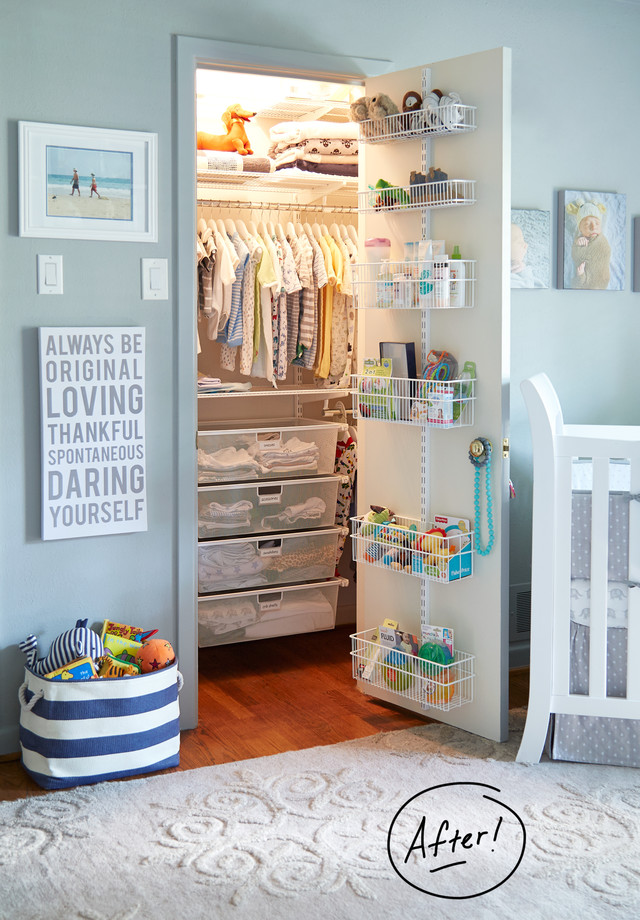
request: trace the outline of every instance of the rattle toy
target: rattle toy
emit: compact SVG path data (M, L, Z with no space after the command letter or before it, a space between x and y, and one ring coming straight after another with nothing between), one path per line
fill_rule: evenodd
M491 486L490 478L491 474L491 455L492 445L488 439L480 437L471 442L469 450L469 458L474 468L474 507L476 538L475 548L479 555L488 556L494 544L494 531ZM485 470L485 484L487 511L487 519L489 539L486 547L481 547L480 532L480 474L483 466Z

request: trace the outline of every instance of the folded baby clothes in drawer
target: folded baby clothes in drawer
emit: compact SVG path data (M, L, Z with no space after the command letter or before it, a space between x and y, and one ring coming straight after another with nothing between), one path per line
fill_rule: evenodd
M278 514L269 515L262 518L261 525L263 529L269 528L274 529L296 523L300 523L302 527L305 521L321 520L326 510L326 503L319 497L312 496L304 502L294 505L286 507L283 511Z
M251 522L251 513L254 505L246 499L231 503L222 503L215 501L210 502L199 510L199 523L204 530L215 532L215 531L232 530L242 527L249 527Z
M320 452L317 445L314 441L306 442L294 436L283 444L273 448L265 448L264 443L258 442L249 448L249 454L260 463L266 472L284 472L290 470L303 470L316 469Z
M200 544L198 551L198 576L199 592L213 592L218 590L257 586L265 583L267 579L262 573L264 563L253 544L248 542L233 542L228 544L224 543Z

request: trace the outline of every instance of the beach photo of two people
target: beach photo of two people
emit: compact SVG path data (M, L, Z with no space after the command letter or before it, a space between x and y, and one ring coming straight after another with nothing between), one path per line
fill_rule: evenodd
M133 156L131 152L125 152L62 146L46 145L47 196L46 216L132 221Z

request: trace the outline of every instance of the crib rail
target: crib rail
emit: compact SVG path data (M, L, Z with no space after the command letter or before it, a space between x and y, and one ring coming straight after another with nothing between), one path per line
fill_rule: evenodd
M607 634L610 469L611 460L626 460L630 469L630 496L640 494L640 426L565 426L557 396L547 376L542 374L521 383L532 430L534 469L530 694L527 723L517 760L538 762L544 745L551 713L560 713L640 719L640 587L629 587L626 698L607 697ZM571 621L572 464L575 458L588 458L592 463L589 643L589 681L587 694L571 693ZM629 498L629 583L640 583L640 501Z

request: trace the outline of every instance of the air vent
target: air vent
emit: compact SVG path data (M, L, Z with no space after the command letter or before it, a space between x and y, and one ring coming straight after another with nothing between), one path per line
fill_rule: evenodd
M524 583L510 586L509 609L509 637L511 643L529 639L531 618L531 585Z

